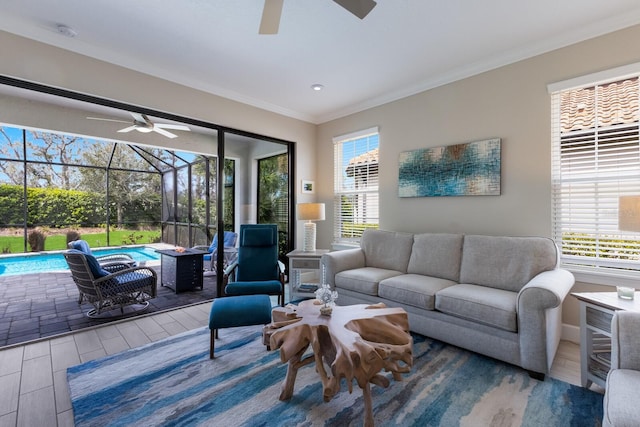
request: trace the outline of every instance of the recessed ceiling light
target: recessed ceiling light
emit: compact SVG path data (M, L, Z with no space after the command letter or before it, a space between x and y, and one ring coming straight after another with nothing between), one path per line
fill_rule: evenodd
M73 38L77 36L78 33L75 30L68 26L63 24L58 24L56 28L59 33L67 37Z
M314 84L310 87L315 91L320 91L325 87L321 84Z

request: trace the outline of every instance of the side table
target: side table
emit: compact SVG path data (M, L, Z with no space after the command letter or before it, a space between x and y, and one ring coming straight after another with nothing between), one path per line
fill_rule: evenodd
M296 298L309 298L313 297L321 282L321 267L320 262L322 255L329 252L330 250L318 249L314 251L295 250L287 254L289 261L289 297L290 301Z
M618 310L633 311L640 311L640 293L636 292L634 300L625 300L617 297L617 292L587 292L583 293L571 293L580 301L580 341L581 363L581 385L587 388L593 383L605 388L606 378L611 366L611 323L614 312Z
M187 249L183 252L178 252L173 249L155 250L161 254L161 285L172 288L176 293L197 288L203 289L203 255L209 252L193 249Z

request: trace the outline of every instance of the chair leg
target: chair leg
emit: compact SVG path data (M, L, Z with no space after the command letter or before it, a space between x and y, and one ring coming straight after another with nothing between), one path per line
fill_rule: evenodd
M214 352L215 340L215 336L217 333L217 329L215 330L210 330L210 359L214 359Z

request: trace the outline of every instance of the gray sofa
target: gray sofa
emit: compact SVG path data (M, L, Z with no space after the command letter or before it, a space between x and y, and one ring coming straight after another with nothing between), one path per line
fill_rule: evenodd
M560 339L561 329L561 304L575 282L571 273L558 267L559 257L557 247L551 239L539 237L502 237L456 234L412 234L378 230L366 230L362 237L360 248L331 252L322 257L325 280L338 291L337 305L383 302L389 306L402 307L408 312L410 327L412 331L516 365L528 370L533 377L542 378L549 372Z
M640 396L637 392L640 388L640 337L638 333L640 329L640 313L619 311L614 314L612 321L612 340L611 369L608 375L607 379L603 404L603 427L625 427L638 426L640 422Z

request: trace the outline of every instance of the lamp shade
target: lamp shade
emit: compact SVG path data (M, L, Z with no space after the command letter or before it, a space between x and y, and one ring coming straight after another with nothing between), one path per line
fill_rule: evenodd
M622 196L619 198L618 225L619 230L626 231L640 231L640 196Z
M297 205L297 212L298 220L315 221L321 221L325 220L325 203L302 203Z

